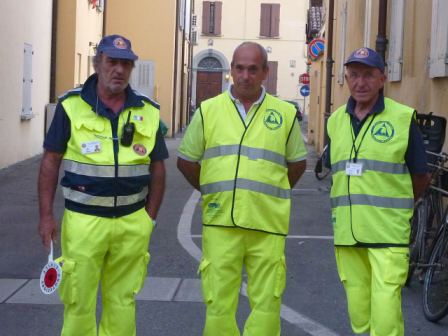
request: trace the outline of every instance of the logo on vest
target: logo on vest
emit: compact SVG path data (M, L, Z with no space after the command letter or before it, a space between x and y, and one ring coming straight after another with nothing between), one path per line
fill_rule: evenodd
M222 213L221 204L216 200L214 200L209 203L208 204L206 208L206 213L210 216L214 216L218 215Z
M371 134L374 140L378 142L383 143L390 141L394 135L394 129L392 125L389 121L377 121L373 126L371 130Z
M265 115L263 122L266 127L271 130L275 130L281 127L283 120L283 119L280 113L273 109L267 109Z
M142 156L144 156L145 155L147 151L144 145L140 144L135 144L133 147L134 152L139 155Z

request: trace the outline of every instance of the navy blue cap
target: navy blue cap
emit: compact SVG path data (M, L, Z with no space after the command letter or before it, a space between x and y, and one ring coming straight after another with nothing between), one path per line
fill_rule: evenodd
M369 48L364 47L356 50L348 57L344 65L348 65L352 63L360 63L372 67L377 68L381 71L384 72L385 65L383 60L381 56L375 51Z
M133 52L131 48L131 41L122 36L118 35L109 35L102 38L97 48L97 53L103 53L111 58L120 59L126 59L135 61L139 57Z

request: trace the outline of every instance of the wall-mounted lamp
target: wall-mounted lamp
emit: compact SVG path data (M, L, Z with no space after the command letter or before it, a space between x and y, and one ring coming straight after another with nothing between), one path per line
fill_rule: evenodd
M266 51L267 53L271 53L272 51L272 47L268 46L267 48L266 46Z
M229 81L230 77L230 74L228 73L226 73L224 77L226 81Z

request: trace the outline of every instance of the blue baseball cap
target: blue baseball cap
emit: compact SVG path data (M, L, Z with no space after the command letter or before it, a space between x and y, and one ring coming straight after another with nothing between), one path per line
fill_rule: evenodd
M382 72L384 72L385 66L384 62L381 56L375 51L367 47L363 47L356 50L349 56L344 64L346 66L352 63L360 63L371 67L378 68Z
M138 56L133 52L131 48L131 41L122 36L118 35L109 35L103 37L100 42L97 48L97 54L103 53L111 58L132 60L134 61L138 59Z

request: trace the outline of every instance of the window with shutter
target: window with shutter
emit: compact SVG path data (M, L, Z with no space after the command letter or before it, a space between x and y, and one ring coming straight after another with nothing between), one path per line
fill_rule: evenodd
M268 61L268 64L269 70L267 78L263 81L263 85L266 89L266 90L269 94L276 95L277 93L277 80L278 66L278 62L276 61Z
M337 83L342 85L344 82L344 69L345 53L346 45L347 23L347 3L346 1L342 4L342 8L340 14L340 36L339 57L340 61L339 66L337 79Z
M389 49L387 62L388 80L391 81L400 81L402 76L403 43L404 25L404 0L392 0L392 10L390 28Z
M135 67L132 72L129 82L131 86L131 88L149 97L149 98L153 98L154 92L154 62L150 60L140 60L140 59L135 62Z
M21 119L30 119L33 117L32 102L32 85L33 81L32 76L32 65L33 49L32 45L26 43L24 44L23 72L22 95L22 102Z
M448 1L444 0L433 0L432 5L431 43L430 48L429 73L430 78L443 77L448 76L448 21L445 14L448 13Z
M280 4L270 4L262 3L260 10L260 36L267 37L279 37L280 8Z
M221 25L222 5L222 1L213 1L215 2L207 1L203 1L202 22L202 35L221 35Z

